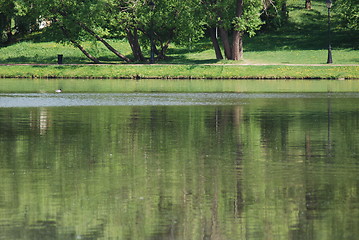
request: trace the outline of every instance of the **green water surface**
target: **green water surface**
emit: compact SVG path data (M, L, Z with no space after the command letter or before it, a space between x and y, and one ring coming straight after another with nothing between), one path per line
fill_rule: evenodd
M0 94L3 104L0 109L0 239L54 239L59 240L92 239L178 239L182 240L272 239L357 239L359 229L359 94L211 94L201 97L195 94L174 95L142 94L91 96L64 93L59 99L56 94ZM50 101L52 105L41 105ZM28 101L27 107L21 103Z
M190 80L184 79L180 80L146 79L140 80L88 79L0 79L0 92L5 93L17 93L21 92L28 93L52 93L57 89L61 89L65 92L70 93L76 93L80 92L89 93L113 93L124 92L128 93L139 92L183 92L187 93L196 92L229 92L252 93L257 93L270 92L274 93L281 92L292 92L296 93L307 92L359 92L359 80L292 80L235 80L212 80L214 79Z

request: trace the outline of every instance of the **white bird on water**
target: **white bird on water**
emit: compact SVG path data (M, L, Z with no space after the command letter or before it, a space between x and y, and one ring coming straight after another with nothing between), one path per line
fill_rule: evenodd
M54 91L57 93L62 93L62 89L58 89Z

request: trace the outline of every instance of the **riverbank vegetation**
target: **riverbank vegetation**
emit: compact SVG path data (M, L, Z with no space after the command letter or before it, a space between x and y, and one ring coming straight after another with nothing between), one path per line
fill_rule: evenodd
M242 61L216 60L210 42L204 40L192 47L176 46L168 50L166 59L156 62L156 64L326 64L327 58L327 49L313 49L301 50L297 48L291 48L279 45L275 46L269 46L266 42L270 40L265 36L260 35L253 39L248 39L246 56ZM65 45L54 42L31 42L25 41L4 48L0 48L0 64L57 64L57 55L63 55L63 64L87 64L92 63L71 45ZM92 42L86 42L83 44L92 54L100 56L98 58L103 64L124 64L124 62L118 59L109 52L102 46ZM358 50L347 48L343 48L333 50L333 58L334 64L359 64ZM120 40L108 40L116 48L122 49L127 56L131 57L131 50L126 41ZM269 50L264 50L264 44L267 44ZM131 64L143 64L140 62L135 62Z
M201 77L220 78L359 78L358 66L256 66L252 67L240 66L193 66L198 64L245 65L326 64L329 40L328 36L327 9L324 1L315 0L309 1L280 0L276 1L242 1L238 0L206 1L187 0L183 1L89 1L85 4L81 1L54 1L50 3L39 0L34 2L10 0L0 11L2 34L0 52L0 64L56 64L58 55L63 55L63 64L87 64L91 63L120 64L121 66L102 65L96 68L87 66L21 66L13 67L0 65L0 76L5 77L73 77L109 78L196 78ZM359 34L355 11L358 7L351 1L337 1L333 4L330 42L332 46L334 64L358 65ZM183 66L135 66L153 60L157 64L174 64ZM352 13L344 17L343 8Z
M104 79L108 78L121 79L154 79L158 78L167 79L245 79L251 78L256 79L338 79L342 80L359 78L359 66L301 66L279 65L252 65L248 66L238 65L205 65L201 64L187 65L176 64L166 65L132 65L122 64L120 65L24 65L14 65L0 66L0 77L23 78L93 78Z

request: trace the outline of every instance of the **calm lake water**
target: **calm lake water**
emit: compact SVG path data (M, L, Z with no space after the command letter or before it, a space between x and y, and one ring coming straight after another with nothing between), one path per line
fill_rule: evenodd
M25 94L1 93L0 101L0 240L37 239L72 240L79 239L157 239L195 240L280 239L358 239L359 232L359 93L288 94L198 93L140 93L74 94L33 93Z

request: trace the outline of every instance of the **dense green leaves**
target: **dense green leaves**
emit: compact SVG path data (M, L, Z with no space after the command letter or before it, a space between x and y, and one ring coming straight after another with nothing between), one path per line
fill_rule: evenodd
M238 60L243 57L243 37L247 35L252 36L263 26L263 32L279 28L287 23L288 13L287 0L184 0L180 1L174 0L90 0L86 1L80 0L0 0L0 36L1 42L12 43L23 35L37 31L42 21L50 25L42 30L42 36L47 40L53 40L70 43L77 47L89 58L95 62L100 62L95 57L88 53L82 45L83 41L98 41L102 43L112 52L124 61L129 62L131 57L134 61L145 61L152 43L157 60L165 58L170 44L183 45L191 45L210 33L217 59L223 59L221 49L227 59ZM359 29L358 0L336 0L333 5L333 13L338 17L345 28L354 29ZM107 38L127 39L132 49L132 56L125 56L115 49L105 40ZM220 37L214 35L216 29ZM294 5L293 1L288 1L288 4ZM154 7L149 7L152 2Z
M29 0L0 0L0 43L5 43L10 44L15 41L17 37L30 33L38 29L38 24L37 19L39 14Z
M127 37L133 50L134 59L141 59L142 54L140 44L146 48L150 45L150 40L154 41L157 57L163 58L171 42L182 45L187 45L197 41L204 36L206 25L219 25L228 30L248 31L252 36L260 24L258 10L259 0L246 1L243 17L236 14L236 1L219 1L209 2L198 0L185 0L181 1L171 0L162 0L154 1L154 7L151 11L149 5L150 1L140 0L123 1L109 0L98 1L62 0L57 0L49 2L44 0L37 0L33 2L24 4L28 7L34 6L38 12L38 18L51 22L51 26L45 31L58 41L69 41L86 54L84 50L80 45L81 41L95 38L99 40L102 37ZM15 11L15 3L14 6L8 7L9 16L15 15L10 10ZM23 8L19 15L27 15ZM255 9L251 7L256 5Z
M153 38L155 44L160 54L164 55L169 43L186 44L191 41L195 41L201 38L204 32L202 16L200 13L200 0L192 0L176 1L172 0L162 1L153 1L154 7L151 9L149 5L149 1L114 1L110 0L108 3L110 7L108 16L110 24L109 28L114 36L127 36L129 32L137 31L138 35L137 41L141 41L142 45L148 48L150 44L150 39Z
M359 30L359 0L336 0L333 6L338 14L343 26L347 28L352 29Z
M257 30L259 30L261 26L263 23L260 18L260 14L261 6L259 1L253 0L255 1L245 1L243 12L241 16L236 16L233 20L234 29L237 31L246 32L251 36L254 36Z

